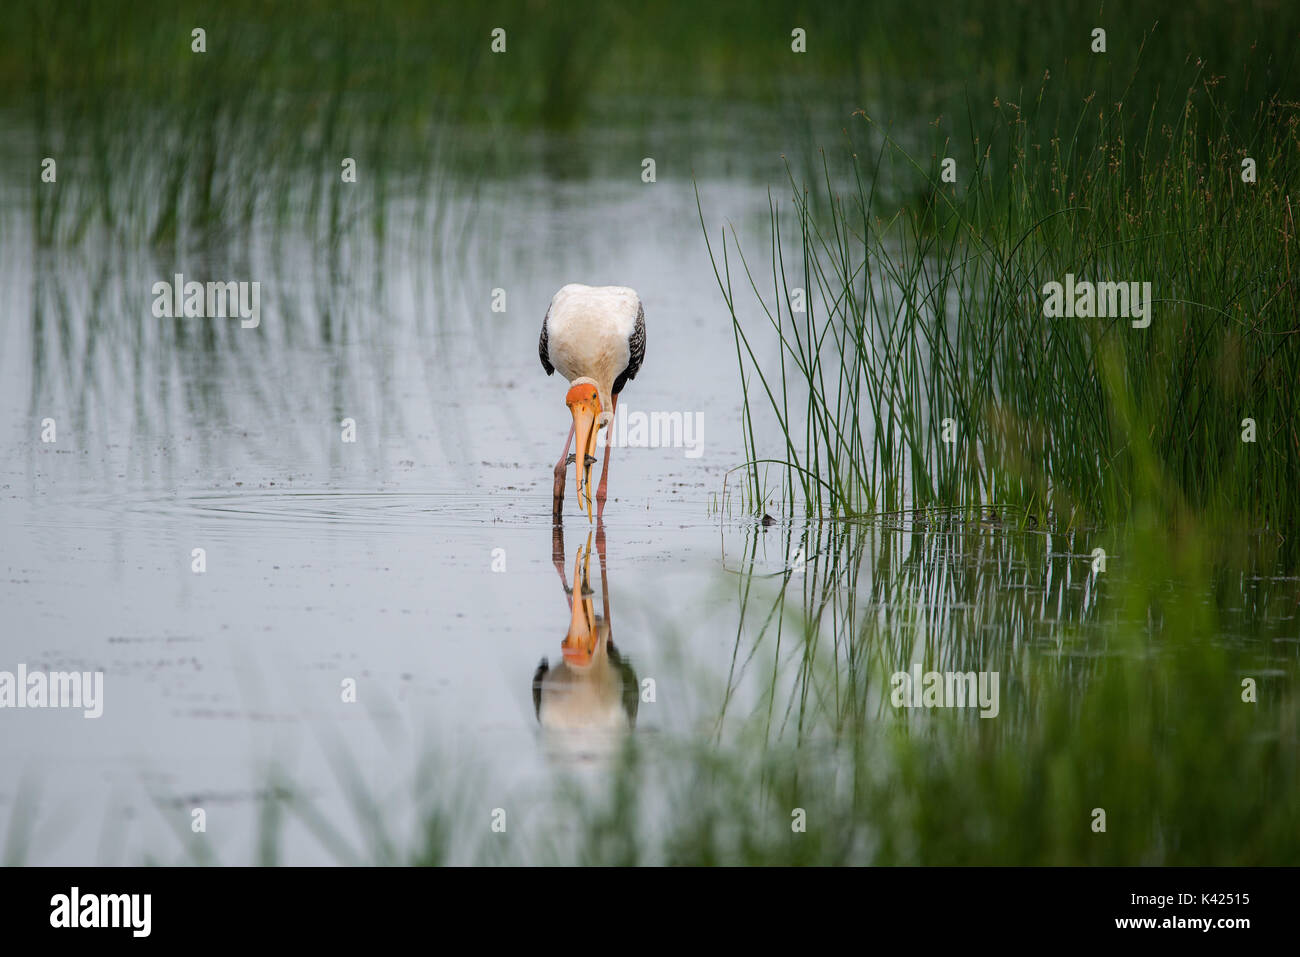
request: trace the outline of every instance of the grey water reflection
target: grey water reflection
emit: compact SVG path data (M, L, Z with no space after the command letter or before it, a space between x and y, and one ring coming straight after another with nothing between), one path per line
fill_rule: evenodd
M1056 660L1062 681L1084 682L1103 643L1096 611L1103 584L1093 552L1093 536L1085 532L1062 535L1020 531L990 516L972 521L957 516L905 514L869 523L817 523L739 528L724 536L724 565L736 578L736 599L741 610L718 725L760 725L767 740L798 740L806 730L849 729L890 712L889 677L919 664L940 672L998 672L1014 706L1027 654ZM739 693L743 685L767 685L759 701ZM746 701L742 714L732 714L737 695Z
M583 758L610 757L622 743L624 736L635 727L641 692L634 666L615 646L608 574L605 527L602 522L586 534L586 541L578 547L569 567L562 522L553 528L553 559L570 611L568 628L561 643L561 658L552 666L544 656L533 675L532 689L534 710L547 748L552 754ZM597 561L596 576L592 574L593 537Z

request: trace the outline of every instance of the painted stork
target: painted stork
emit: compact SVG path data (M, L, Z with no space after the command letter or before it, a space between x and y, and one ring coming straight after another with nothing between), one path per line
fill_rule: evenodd
M565 401L574 419L562 454L554 469L553 512L556 521L561 520L566 468L571 444L577 436L574 459L579 508L585 507L590 521L592 517L590 477L599 429L613 422L618 396L626 382L634 378L642 365L646 339L644 313L639 297L633 289L620 286L595 287L579 284L567 284L554 295L542 324L539 346L540 361L548 376L557 370L571 382ZM600 484L596 495L597 517L602 516L606 498L611 442L607 440Z

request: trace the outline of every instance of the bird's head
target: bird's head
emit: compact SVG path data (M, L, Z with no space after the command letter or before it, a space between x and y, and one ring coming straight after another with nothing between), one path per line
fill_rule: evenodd
M595 380L584 377L574 380L566 396L566 403L573 417L576 442L574 457L579 507L585 509L591 519L593 494L590 485L591 466L595 463L596 438L599 428L608 417L602 407L600 392Z

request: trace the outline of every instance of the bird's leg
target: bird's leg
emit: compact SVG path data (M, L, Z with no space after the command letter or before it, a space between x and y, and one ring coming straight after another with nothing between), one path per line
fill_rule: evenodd
M564 531L562 522L553 523L552 534L552 541L553 563L561 579L562 584L570 609L572 608L572 591L568 583L566 568L566 558L564 542Z
M596 499L597 503L597 516L598 522L603 513L603 509L606 502L608 474L611 448L613 443L614 425L618 399L617 394L611 398L613 410L609 422L606 437L604 461L602 467L601 480L598 487Z
M565 446L561 456L554 469L553 516L553 521L557 523L562 522L563 500L567 462L569 455L569 449L575 434L576 424L571 426Z
M612 639L612 624L607 576L606 550L605 529L602 522L598 522L596 534L596 544L599 562L602 594L602 608L606 624Z

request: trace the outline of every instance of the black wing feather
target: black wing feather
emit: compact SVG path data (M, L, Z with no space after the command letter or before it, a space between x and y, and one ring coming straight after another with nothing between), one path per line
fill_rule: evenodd
M638 302L638 314L633 332L629 339L629 359L627 367L616 379L613 385L612 394L619 394L627 381L634 379L643 362L646 342L646 331L643 306Z
M549 307L547 313L544 318L539 341L539 354L542 366L549 377L554 372L554 368L549 359L548 340L548 331Z

